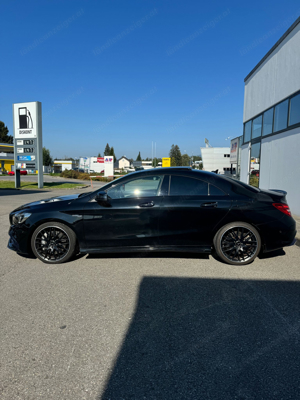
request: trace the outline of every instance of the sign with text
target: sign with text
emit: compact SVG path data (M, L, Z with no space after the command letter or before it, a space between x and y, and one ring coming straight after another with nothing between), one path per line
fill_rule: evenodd
M170 167L171 165L171 158L162 158L162 167Z
M105 156L104 159L104 176L113 176L114 174L114 157L112 156Z
M31 169L38 170L38 187L43 188L43 165L42 142L42 123L41 102L27 102L25 103L19 103L13 104L14 143L15 177L15 186L20 188L20 169Z
M238 161L238 157L239 141L239 137L232 140L231 139L230 154L230 163L232 164L236 164Z

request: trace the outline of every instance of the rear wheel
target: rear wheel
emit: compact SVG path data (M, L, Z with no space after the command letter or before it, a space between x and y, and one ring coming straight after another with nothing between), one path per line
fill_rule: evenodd
M245 265L251 263L259 253L261 248L261 240L258 232L252 225L242 222L235 222L226 225L218 231L214 238L214 247L217 254L222 260L231 265Z
M52 264L59 264L67 261L74 255L76 246L76 235L69 227L61 223L53 222L48 222L39 226L34 232L31 239L31 244L32 250L35 256L45 263Z

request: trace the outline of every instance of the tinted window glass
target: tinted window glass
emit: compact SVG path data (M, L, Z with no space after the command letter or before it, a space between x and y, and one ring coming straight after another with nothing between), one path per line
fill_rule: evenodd
M212 195L225 195L225 193L221 190L213 185L210 184L209 187L209 194Z
M285 101L279 104L275 107L274 129L274 132L276 132L286 128L287 126L288 106L288 100L285 100Z
M171 196L180 195L190 196L197 195L208 195L208 185L207 183L200 180L182 176L171 176L171 180L170 193Z
M252 121L248 121L244 126L244 143L250 141L251 137L251 127Z
M261 136L262 126L262 116L259 116L253 120L252 135L252 139L256 138Z
M110 198L114 199L127 198L132 198L149 197L156 196L163 176L148 176L141 178L135 179L122 184L120 184L108 190L108 194Z
M273 117L274 109L272 108L264 113L263 122L263 136L267 135L272 133L273 129Z
M169 189L169 176L165 176L163 180L162 184L160 188L160 195L163 196L168 195Z
M291 99L290 104L290 108L289 125L292 125L300 123L300 94Z

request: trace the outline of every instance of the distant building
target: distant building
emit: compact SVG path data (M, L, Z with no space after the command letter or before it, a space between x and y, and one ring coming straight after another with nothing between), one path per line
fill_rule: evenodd
M138 167L139 168L141 167L145 169L149 169L153 168L152 166L152 162L151 160L149 161L135 161L133 162L133 166L134 168Z
M54 168L54 172L57 173L61 172L65 170L70 170L75 168L75 161L69 160L54 160L53 166Z
M130 168L131 163L129 159L127 157L123 156L122 157L118 159L115 163L114 168L119 169L123 169Z
M230 173L230 147L210 147L200 147L202 158L203 170L211 172L218 170L218 173L223 174Z
M14 162L14 145L12 144L0 143L0 167L3 172L3 168L4 169L9 172L13 170Z

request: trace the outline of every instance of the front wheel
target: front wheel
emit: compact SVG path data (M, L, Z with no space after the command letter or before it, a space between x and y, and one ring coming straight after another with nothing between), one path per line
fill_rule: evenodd
M235 222L226 225L219 230L216 234L213 242L215 250L220 259L231 265L245 265L251 263L259 253L261 248L261 240L258 232L252 225L242 222Z
M39 226L34 232L31 239L31 244L32 250L35 256L45 263L52 264L57 264L66 262L74 255L76 246L76 235L69 227L61 223L55 222L48 222Z

